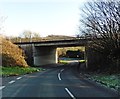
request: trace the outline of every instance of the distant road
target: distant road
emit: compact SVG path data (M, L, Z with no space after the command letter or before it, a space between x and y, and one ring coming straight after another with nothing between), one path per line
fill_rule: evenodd
M114 98L115 97L119 96L114 92L98 85L93 82L87 80L82 77L83 76L79 77L77 76L74 70L74 65L68 65L66 66L62 66L47 68L47 70L42 72L32 73L34 74L28 74L23 76L19 76L3 78L3 84L1 88L0 89L2 92L3 97L20 97L24 97L24 99L31 97L53 97L51 98L56 97L56 98L60 97L62 99L62 97L72 98L73 99L77 99L78 97L113 97L113 98L113 99L117 99L118 98ZM19 98L21 99L23 98ZM81 98L83 99L85 98Z

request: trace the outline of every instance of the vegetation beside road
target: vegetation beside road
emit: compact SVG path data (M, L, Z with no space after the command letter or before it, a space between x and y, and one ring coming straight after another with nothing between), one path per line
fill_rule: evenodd
M20 75L27 74L40 71L44 70L41 68L27 67L21 67L17 66L11 67L6 66L8 67L2 67L1 65L0 69L1 69L0 73L1 71L0 76L4 76L2 77L7 76L15 76Z
M120 81L119 77L120 79L120 74L114 74L110 75L102 74L99 74L95 75L91 75L90 78L95 81L100 83L110 88L112 88L116 90L120 91L119 89L120 87Z
M59 60L59 63L64 64L68 64L68 61L64 60Z
M19 48L20 47L16 45L9 41L5 38L1 36L0 37L0 41L2 41L1 45L2 47L2 51L0 51L0 53L2 57L2 63L1 65L3 66L0 66L0 76L11 76L20 75L36 72L43 70L39 68L29 67L26 61L25 62L25 58L26 58L23 50Z
M80 21L82 25L81 24L80 29L86 39L91 41L86 45L86 54L89 53L87 57L88 60L89 58L89 64L88 62L89 68L90 70L97 71L97 70L109 72L109 74L113 74L117 72L119 73L120 71L120 33L120 20L119 22L120 17L120 13L119 9L120 2L114 1L109 1L102 0L104 1L96 2L87 2L84 7L83 7Z
M66 64L70 63L71 62L76 62L74 61L82 63L86 61L85 60L81 60L76 58L60 58L59 61L59 63Z
M25 60L25 55L22 49L18 48L20 47L16 45L4 38L0 36L0 41L2 41L1 45L2 47L2 51L0 51L0 55L2 56L2 66L5 66L3 67L7 66L11 66L12 67L17 66L24 67L28 67L28 65L26 61Z

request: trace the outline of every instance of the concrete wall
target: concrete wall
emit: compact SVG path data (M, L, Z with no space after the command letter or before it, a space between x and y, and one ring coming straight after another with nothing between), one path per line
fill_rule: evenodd
M56 47L37 47L39 46L35 47L34 45L33 50L33 55L34 65L37 66L49 64L57 63L57 58L58 60L57 53Z
M27 64L31 66L34 65L33 62L33 46L31 45L20 45L20 48L22 48L25 55L25 59L27 62Z

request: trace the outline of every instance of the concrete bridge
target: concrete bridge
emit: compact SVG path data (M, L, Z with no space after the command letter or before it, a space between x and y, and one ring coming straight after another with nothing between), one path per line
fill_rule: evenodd
M48 41L32 42L18 42L13 44L16 44L22 48L25 52L27 56L30 63L29 64L33 63L33 65L37 66L49 64L56 63L58 62L58 58L57 51L56 49L59 47L70 47L81 46L85 46L87 44L87 40L85 39L74 39L70 40L60 40Z

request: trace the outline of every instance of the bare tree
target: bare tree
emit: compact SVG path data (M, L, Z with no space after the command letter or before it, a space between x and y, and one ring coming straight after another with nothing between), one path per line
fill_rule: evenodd
M33 41L39 41L43 38L41 38L39 33L35 32L34 33L33 31L32 36Z
M26 38L31 38L32 36L32 32L31 31L27 31L27 30L23 32L23 37Z
M89 47L93 49L93 50L103 54L103 55L107 57L108 60L117 60L119 61L120 54L118 54L120 50L120 1L108 1L106 2L103 1L99 2L89 2L85 5L85 9L83 9L84 14L84 18L82 19L81 20L83 27L84 25L84 30L82 30L82 34L83 33L88 36L86 38L92 39L90 40L92 41L89 46Z
M33 34L32 32L32 37L35 38L40 38L40 37L39 33L35 32Z

